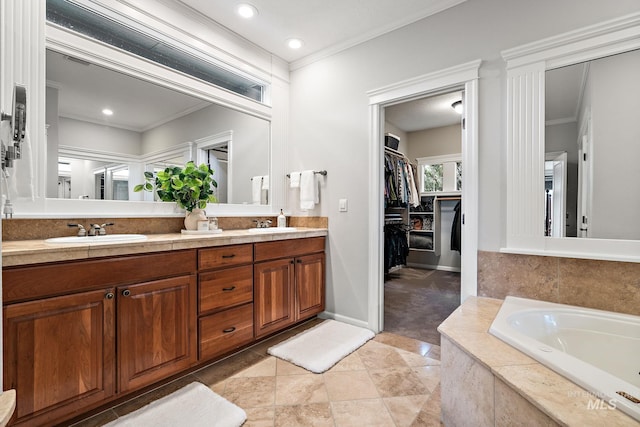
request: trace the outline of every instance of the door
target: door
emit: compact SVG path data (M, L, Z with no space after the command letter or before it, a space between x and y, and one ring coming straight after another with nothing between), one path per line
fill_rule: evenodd
M590 145L588 130L582 137L579 153L578 169L578 224L579 226L577 236L583 238L590 237L589 222L590 213L591 187L592 177ZM586 128L589 129L589 124Z
M296 321L311 317L323 311L325 306L324 278L325 270L325 254L319 253L296 258L295 271L296 281Z
M254 265L254 312L255 336L259 337L275 331L295 322L294 267L294 258L288 258L260 263Z
M125 391L138 388L190 367L197 359L196 321L196 282L195 275L190 275L119 287L117 291L118 325L118 354L120 390Z
M31 422L35 424L55 424L56 418L63 416L110 397L114 393L115 379L114 290L98 290L36 301L8 305L4 309L4 389L15 388L17 393L16 417L18 421L29 419L31 414L39 413Z

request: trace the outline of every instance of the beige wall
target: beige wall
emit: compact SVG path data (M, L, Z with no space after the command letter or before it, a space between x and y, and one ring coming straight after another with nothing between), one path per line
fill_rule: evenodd
M454 125L424 130L423 131L411 132L407 134L408 142L407 156L413 161L417 158L424 157L445 155L461 153L461 125Z
M624 313L640 315L640 263L633 263L527 255L521 255L482 251L478 251L478 296L490 297L503 299L508 295Z

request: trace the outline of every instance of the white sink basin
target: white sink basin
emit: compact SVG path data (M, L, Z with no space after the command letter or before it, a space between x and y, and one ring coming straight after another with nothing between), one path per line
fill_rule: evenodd
M71 236L52 238L46 239L44 243L61 244L76 244L117 242L131 242L147 240L147 236L140 234L107 234L109 235L97 236L84 236L86 237Z
M297 230L297 228L295 227L269 227L265 228L250 228L247 230L251 233L262 233L283 232L293 232Z

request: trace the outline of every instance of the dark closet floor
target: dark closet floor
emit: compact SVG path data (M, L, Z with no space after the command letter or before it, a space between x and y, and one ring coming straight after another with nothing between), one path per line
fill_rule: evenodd
M437 331L437 327L460 305L460 273L404 267L386 275L384 286L385 291L384 298L385 311L384 316L384 331L420 340L432 344L440 345L440 335Z

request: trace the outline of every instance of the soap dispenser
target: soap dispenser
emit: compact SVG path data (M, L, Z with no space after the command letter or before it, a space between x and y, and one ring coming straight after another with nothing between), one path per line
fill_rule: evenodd
M277 227L283 228L287 226L286 223L286 217L284 214L282 208L277 218Z

